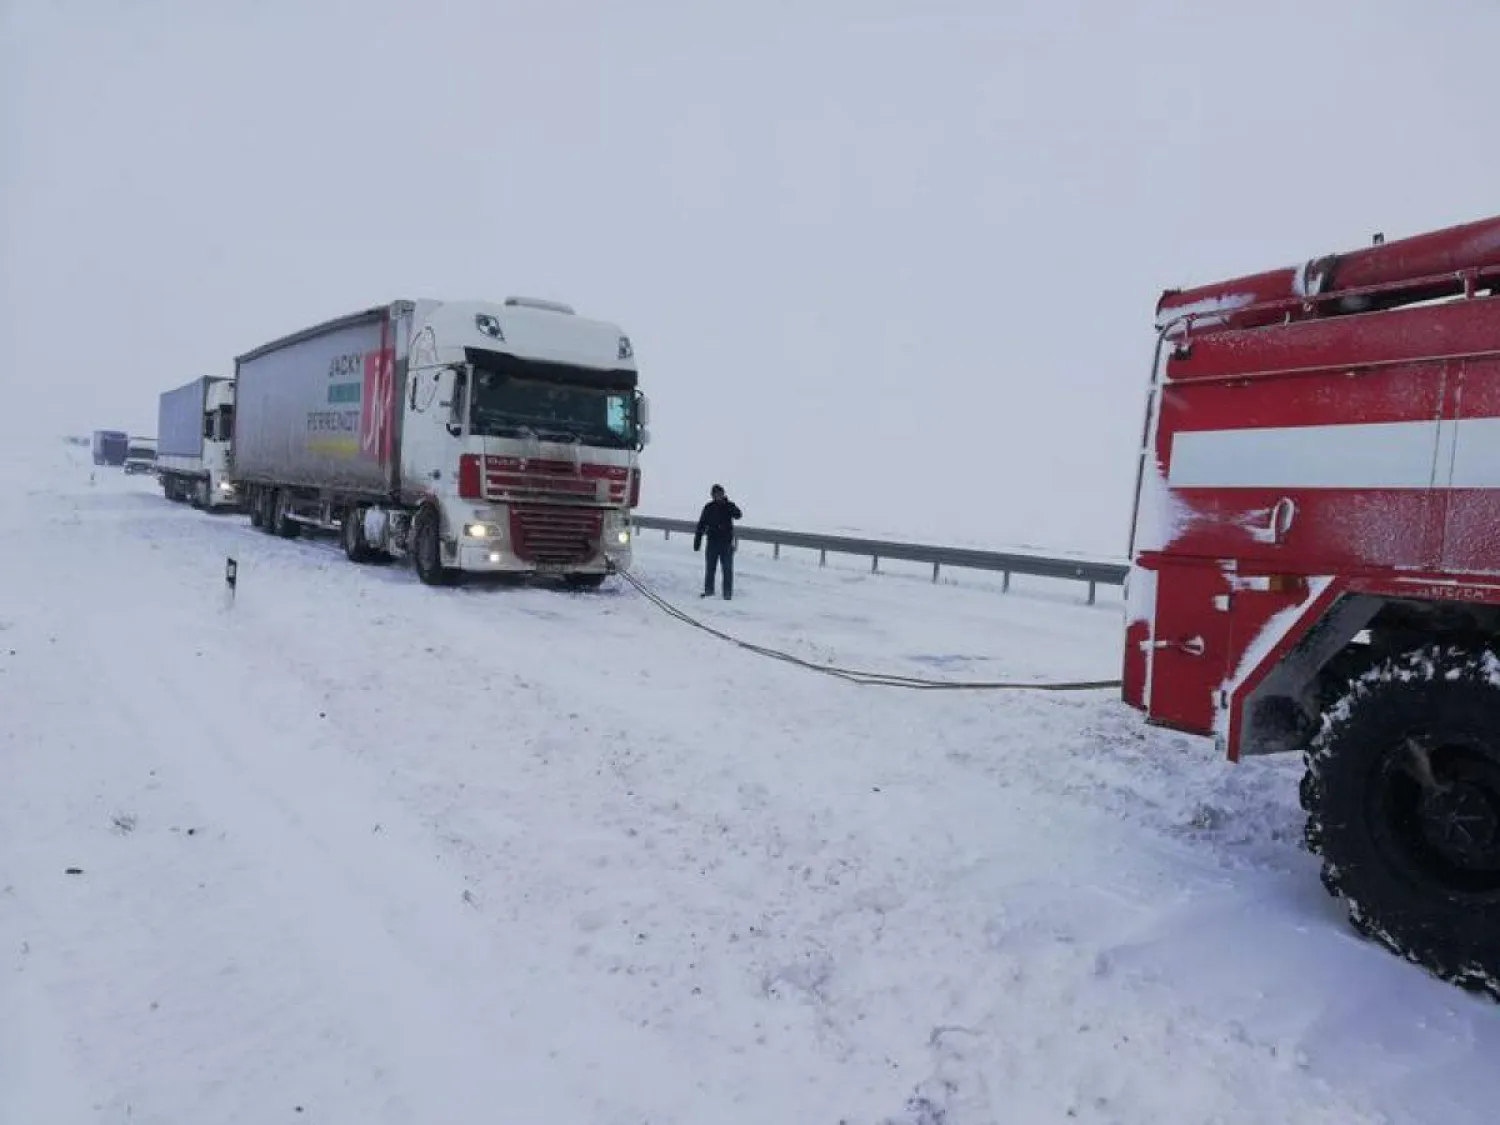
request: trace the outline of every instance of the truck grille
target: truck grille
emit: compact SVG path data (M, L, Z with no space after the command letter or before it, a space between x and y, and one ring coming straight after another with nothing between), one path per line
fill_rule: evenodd
M490 500L521 499L620 504L626 501L631 472L627 467L589 463L577 464L567 461L533 460L490 455L483 459L485 496Z
M603 513L596 509L526 505L513 505L510 512L511 543L515 554L525 561L545 565L584 564L598 552L602 529Z

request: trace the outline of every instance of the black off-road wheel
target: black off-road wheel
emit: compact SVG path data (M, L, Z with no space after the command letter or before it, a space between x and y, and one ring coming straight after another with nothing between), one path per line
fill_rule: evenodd
M1493 652L1469 646L1434 645L1383 660L1351 682L1345 695L1325 713L1322 727L1309 746L1300 797L1308 813L1307 846L1322 858L1322 879L1329 893L1345 901L1352 926L1361 934L1455 985L1500 1000L1500 660Z
M413 519L411 531L411 552L414 568L420 581L428 586L444 586L453 583L455 572L442 564L438 510L428 505L418 510Z

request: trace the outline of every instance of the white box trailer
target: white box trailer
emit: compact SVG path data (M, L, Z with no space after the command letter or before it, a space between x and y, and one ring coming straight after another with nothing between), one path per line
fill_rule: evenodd
M237 357L233 476L258 528L290 538L306 526L339 532L350 559L410 558L422 582L442 584L459 572L558 575L579 586L598 585L610 567L630 560L630 513L640 497L639 453L647 441L647 402L639 390L632 344L618 325L577 316L570 307L514 297L502 303L403 300L355 313L285 337Z
M232 379L220 376L204 376L159 395L156 468L165 495L171 500L191 502L195 507L206 509L239 507L240 498L230 476L231 443L236 390Z

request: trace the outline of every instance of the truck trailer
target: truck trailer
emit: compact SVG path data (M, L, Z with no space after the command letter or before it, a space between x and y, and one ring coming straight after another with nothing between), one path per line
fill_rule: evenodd
M92 450L93 464L100 465L120 466L124 463L128 448L129 436L125 431L107 430L94 430L92 438Z
M229 472L235 401L235 381L224 376L203 376L159 395L157 473L166 498L207 510L239 507L239 496Z
M1322 883L1344 905L1355 930L1449 981L1500 999L1500 296L1500 216L1289 267L1162 296L1137 485L1123 675L1125 699L1156 724L1214 738L1230 760L1272 753L1300 753L1306 845L1321 858Z
M640 497L639 453L647 441L647 401L640 391L632 344L619 326L578 316L568 305L514 297L500 303L399 300L304 329L236 358L237 401L233 437L233 478L258 529L291 539L306 527L338 532L351 561L406 558L426 585L444 584L460 573L558 576L575 586L597 586L614 565L628 565L631 554L630 514Z

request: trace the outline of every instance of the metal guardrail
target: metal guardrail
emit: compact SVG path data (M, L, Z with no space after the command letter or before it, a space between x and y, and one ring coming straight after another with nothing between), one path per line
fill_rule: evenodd
M820 565L826 565L828 553L871 557L871 573L878 573L881 559L931 564L934 583L944 566L1000 573L1003 577L1003 589L1009 590L1012 575L1018 575L1076 581L1088 584L1088 604L1095 604L1098 585L1122 586L1130 568L1126 564L1101 562L859 538L752 527L736 527L738 540L770 544L777 559L783 546L818 551ZM673 531L691 535L697 526L694 520L633 516L633 522L638 529L661 530L668 539Z

